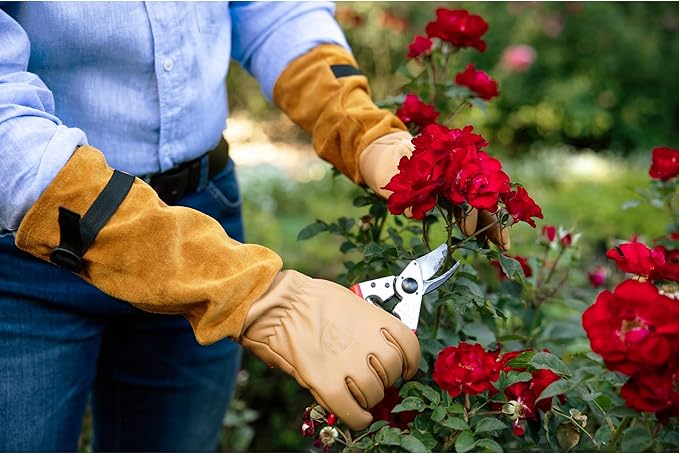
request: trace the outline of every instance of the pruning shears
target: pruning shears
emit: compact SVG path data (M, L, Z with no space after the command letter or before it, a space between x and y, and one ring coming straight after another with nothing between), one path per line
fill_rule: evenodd
M393 308L392 313L415 332L418 324L423 296L435 290L448 280L460 266L460 261L455 262L452 267L436 278L432 278L441 268L447 259L448 247L445 243L425 255L410 261L399 275L392 275L355 284L349 288L355 294L369 302L383 307L386 302L395 297L400 301Z

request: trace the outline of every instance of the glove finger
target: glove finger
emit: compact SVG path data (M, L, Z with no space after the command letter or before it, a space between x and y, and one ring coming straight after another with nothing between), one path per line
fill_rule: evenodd
M510 236L508 227L503 227L499 224L496 224L485 232L486 237L492 242L497 245L500 250L505 251L510 250ZM497 221L496 215L485 210L481 210L478 215L478 230Z
M373 407L383 400L384 396L384 385L377 372L367 363L365 367L360 367L359 369L352 371L351 375L345 379L348 388L360 406L365 409L369 409Z
M471 236L475 233L477 229L478 219L478 210L474 208L469 209L465 214L462 209L456 206L453 213L458 221L458 225L463 235L467 236Z
M383 329L382 333L385 339L401 356L403 362L401 375L405 379L410 379L416 374L419 368L420 360L420 347L418 339L411 329L401 322L397 323L387 329Z
M353 396L345 382L339 382L334 385L327 384L323 389L323 394L314 389L310 389L312 395L317 402L328 411L333 413L353 430L360 430L366 427L372 422L373 418L370 412L361 407Z

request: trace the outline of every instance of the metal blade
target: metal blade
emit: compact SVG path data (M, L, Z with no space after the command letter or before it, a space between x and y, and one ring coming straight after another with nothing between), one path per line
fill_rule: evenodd
M429 279L438 272L445 261L448 248L446 242L427 254L415 260L419 263L423 280Z
M450 269L440 276L436 278L429 281L424 281L424 294L430 293L435 290L448 280L455 272L459 267L462 262L458 261Z

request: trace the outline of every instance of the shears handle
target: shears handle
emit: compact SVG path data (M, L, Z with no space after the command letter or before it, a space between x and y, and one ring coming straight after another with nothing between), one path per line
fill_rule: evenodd
M364 297L359 284L355 284L349 287L349 289L355 294L361 298L364 299Z
M349 287L350 292L351 291L355 294L361 298L365 300L359 284L355 284ZM416 329L411 329L414 334L416 334ZM370 303L370 301L366 300L366 302Z

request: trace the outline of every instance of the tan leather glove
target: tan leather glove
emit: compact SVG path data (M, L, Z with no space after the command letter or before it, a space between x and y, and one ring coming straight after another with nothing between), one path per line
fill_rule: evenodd
M384 396L384 388L393 384L400 377L411 378L419 367L420 353L418 340L409 328L398 319L382 309L358 297L346 288L329 281L311 278L295 271L282 271L276 277L269 291L252 305L245 320L243 333L237 340L266 363L281 369L295 378L300 385L308 389L320 405L334 413L352 429L359 430L368 426L373 418L367 410L380 402Z
M392 192L383 188L398 171L398 164L402 157L411 155L414 148L412 144L412 136L407 131L398 131L383 136L375 140L367 146L359 156L359 170L363 180L372 190L386 199ZM455 213L461 232L467 236L471 236L477 231L496 221L495 215L485 210L478 210L472 207L466 214L459 210ZM509 228L502 228L497 224L479 235L481 238L486 237L503 251L507 251L510 247Z
M189 321L199 342L207 345L225 337L236 337L241 333L244 320L251 304L266 292L282 265L281 257L263 246L241 243L228 237L221 225L209 216L189 208L178 206L167 206L147 183L125 174L115 173L128 183L127 192L117 192L123 198L117 207L109 203L116 195L105 190L114 180L114 170L109 167L100 151L85 145L77 149L63 168L22 220L16 238L16 246L39 258L69 267L82 278L104 292L149 312L184 315ZM87 227L98 223L105 221L89 246ZM106 205L113 208L112 216L107 220L101 214Z

